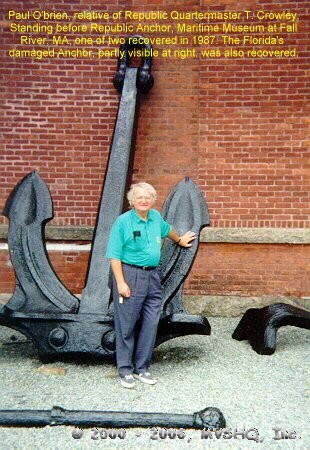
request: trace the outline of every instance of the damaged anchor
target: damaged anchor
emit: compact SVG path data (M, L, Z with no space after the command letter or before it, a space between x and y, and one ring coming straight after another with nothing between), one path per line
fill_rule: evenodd
M131 46L129 38L122 47L124 58L118 62L118 69L114 79L114 84L121 95L93 240L85 286L80 300L62 284L50 263L45 244L45 226L53 217L52 199L45 183L35 170L18 183L8 198L3 213L9 220L8 245L16 277L15 291L8 302L0 311L0 325L15 329L30 338L37 346L39 358L45 362L67 358L79 359L84 356L88 358L102 358L107 361L115 359L115 338L111 289L111 273L109 261L104 258L109 232L113 222L124 211L125 193L131 181L131 168L133 157L133 139L140 93L147 93L153 87L153 78L151 74L151 58L143 58L141 67L130 67L129 50ZM189 334L209 335L212 331L206 317L187 314L182 301L182 286L195 258L198 248L198 238L190 249L183 249L166 240L163 247L160 269L164 297L156 345L176 337ZM209 225L209 213L201 192L194 182L185 177L170 193L163 208L163 215L180 234L191 228L198 237L202 227Z

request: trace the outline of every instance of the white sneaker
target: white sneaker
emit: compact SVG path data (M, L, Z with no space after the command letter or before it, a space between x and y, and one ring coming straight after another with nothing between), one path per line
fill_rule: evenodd
M135 373L133 374L134 378L135 378L146 384L152 385L156 384L158 380L152 377L150 373L149 372L145 372L143 373L137 374Z
M123 377L120 377L121 385L126 388L134 388L135 384L135 382L134 378L132 374L128 374Z

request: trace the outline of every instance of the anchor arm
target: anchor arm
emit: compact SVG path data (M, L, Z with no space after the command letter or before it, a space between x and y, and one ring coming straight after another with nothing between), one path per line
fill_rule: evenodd
M8 241L11 259L16 273L16 290L6 306L9 310L23 312L76 312L80 301L64 287L50 264L45 246L44 228L46 223L53 217L52 202L48 188L37 172L33 171L18 183L7 200L3 213L10 221L8 236Z

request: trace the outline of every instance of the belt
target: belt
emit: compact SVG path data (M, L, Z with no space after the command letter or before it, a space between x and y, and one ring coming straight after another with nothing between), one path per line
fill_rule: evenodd
M144 270L149 271L157 269L157 266L140 266L132 264L124 263L123 264L125 265L136 268Z

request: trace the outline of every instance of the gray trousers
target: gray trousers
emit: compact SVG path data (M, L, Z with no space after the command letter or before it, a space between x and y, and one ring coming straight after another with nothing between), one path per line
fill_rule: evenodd
M116 338L116 358L119 375L122 376L133 373L139 373L147 371L154 349L161 308L162 298L162 288L157 269L148 271L123 264L123 271L126 283L129 285L131 292L131 298L123 298L123 303L119 303L119 297L114 276L113 280L114 315ZM139 317L141 321L141 328L137 337L135 331L135 326Z

